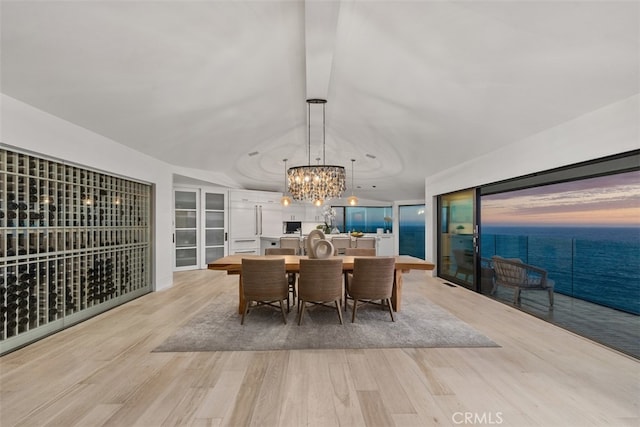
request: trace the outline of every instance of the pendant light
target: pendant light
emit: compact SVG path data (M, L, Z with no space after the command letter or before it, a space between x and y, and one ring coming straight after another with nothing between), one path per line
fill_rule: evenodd
M354 188L354 165L355 159L351 159L352 178L351 191L351 195L347 200L349 205L352 206L356 206L358 203L358 198L353 194Z
M287 207L285 206L289 206L292 202L292 198L288 195L287 186L287 158L285 158L284 160L283 158L285 175L284 187L284 191L283 195L280 200L281 205Z

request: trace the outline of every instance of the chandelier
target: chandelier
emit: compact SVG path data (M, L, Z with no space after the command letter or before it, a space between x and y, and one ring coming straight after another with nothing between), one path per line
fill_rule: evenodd
M294 200L301 201L309 201L317 206L321 206L325 200L341 197L345 189L345 170L343 166L325 165L325 105L327 101L323 99L307 99L308 109L308 165L304 166L298 166L289 168L287 172L288 182L288 190ZM311 165L311 104L322 104L322 124L323 130L322 134L323 150L322 164Z

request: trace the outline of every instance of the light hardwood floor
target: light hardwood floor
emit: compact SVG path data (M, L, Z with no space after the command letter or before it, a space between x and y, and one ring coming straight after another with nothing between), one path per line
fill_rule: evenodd
M435 302L495 341L501 348L377 349L365 350L310 350L251 352L154 353L150 352L208 301L223 292L237 292L237 277L207 270L176 273L174 288L148 295L0 358L0 426L159 426L164 425L297 426L413 426L452 425L559 426L639 426L640 362L580 337L500 303L458 287L452 288L420 271L405 275L404 287L417 287Z

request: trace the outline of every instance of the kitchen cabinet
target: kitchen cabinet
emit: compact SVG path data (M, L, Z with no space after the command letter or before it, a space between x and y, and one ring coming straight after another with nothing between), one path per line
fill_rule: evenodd
M282 208L282 221L306 221L306 206L302 204L297 203L293 203L288 206Z
M282 234L282 209L280 203L281 193L244 190L230 190L229 195L230 202L229 206L230 216L230 243L229 254L260 254L260 236L277 236Z
M382 234L376 236L376 255L381 256L395 256L395 242L393 234Z
M319 223L324 222L324 217L322 214L322 209L308 203L301 203L294 203L287 207L282 207L282 221L290 221L313 222Z

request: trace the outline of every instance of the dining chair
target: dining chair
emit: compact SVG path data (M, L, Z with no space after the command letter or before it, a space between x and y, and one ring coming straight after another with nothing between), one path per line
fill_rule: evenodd
M356 248L375 248L376 244L376 241L374 237L358 237L360 238L356 238Z
M395 257L368 257L366 258L355 258L353 273L349 275L346 285L346 294L353 299L352 323L355 322L357 308L359 302L376 304L374 300L382 300L382 304L387 306L392 320L395 321L391 303L395 266ZM347 304L345 299L345 311Z
M295 251L294 255L298 255L300 251L300 245L301 243L299 237L280 237L280 248L293 248Z
M346 248L344 254L344 255L351 256L376 256L376 249L374 248Z
M338 313L340 324L343 324L341 308L342 288L342 258L328 258L324 259L300 259L298 286L298 325L301 325L306 305L308 303L327 306L327 303L334 303Z
M265 248L265 255L296 255L296 249L291 247L279 248ZM292 303L295 304L297 295L296 288L296 273L286 273L289 288L289 292L292 297ZM290 304L289 297L287 297L287 311L290 312Z
M345 254L345 250L351 247L351 238L349 237L333 237L332 236L331 241L335 250L335 255L340 255Z
M243 294L245 301L240 324L244 324L245 317L248 312L250 303L255 302L259 305L268 305L278 308L274 303L279 302L279 306L281 311L284 323L286 324L286 316L283 304L283 300L288 299L289 292L286 274L285 261L283 258L263 259L256 259L242 258L241 275Z

